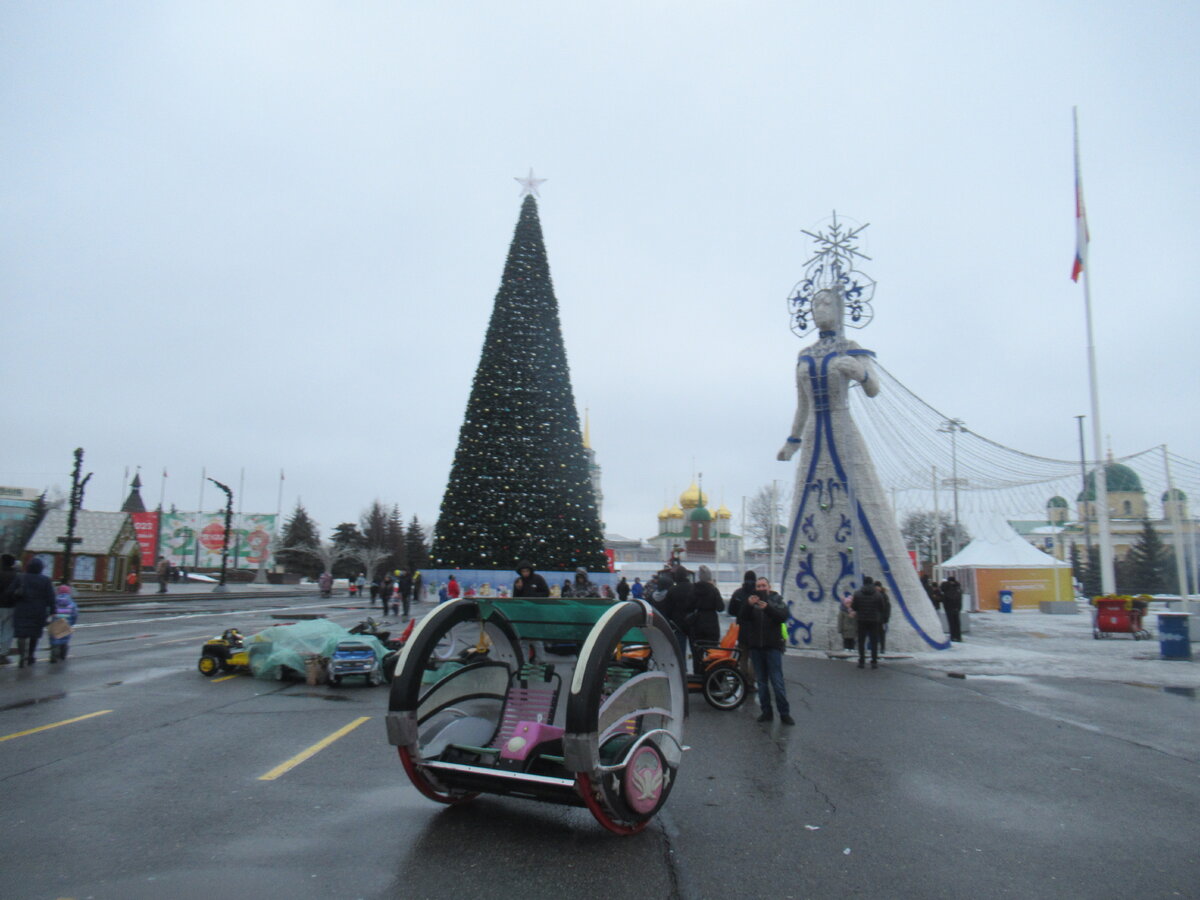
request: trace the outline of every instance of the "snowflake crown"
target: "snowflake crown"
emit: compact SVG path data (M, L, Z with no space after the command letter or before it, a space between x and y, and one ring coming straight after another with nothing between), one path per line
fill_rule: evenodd
M843 300L843 324L853 328L864 328L874 317L871 303L876 283L866 275L854 268L855 258L871 260L857 248L856 240L870 223L852 229L838 223L835 210L828 230L815 233L803 230L817 245L816 252L805 262L805 277L793 287L788 299L792 331L801 338L813 330L812 305L815 295L824 290L836 290Z

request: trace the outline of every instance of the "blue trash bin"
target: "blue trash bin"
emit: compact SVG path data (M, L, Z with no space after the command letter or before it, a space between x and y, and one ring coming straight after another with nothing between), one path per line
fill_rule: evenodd
M1191 660L1192 656L1189 629L1189 622L1190 614L1185 612L1159 612L1158 617L1158 625L1161 655L1161 659L1182 660Z
M999 611L1002 613L1011 613L1013 608L1013 594L1011 590L1001 590L999 593Z

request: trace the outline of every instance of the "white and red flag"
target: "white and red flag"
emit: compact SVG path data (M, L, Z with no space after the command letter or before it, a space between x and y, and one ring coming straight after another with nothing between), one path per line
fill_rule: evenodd
M1075 211L1076 233L1076 249L1071 276L1072 280L1077 282L1081 273L1085 270L1087 257L1089 238L1079 162L1078 129L1076 120L1075 135Z

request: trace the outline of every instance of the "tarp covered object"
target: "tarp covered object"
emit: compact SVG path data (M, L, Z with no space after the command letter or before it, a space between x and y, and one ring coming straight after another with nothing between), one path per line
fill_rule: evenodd
M381 660L386 652L381 642L372 635L351 634L346 628L328 621L319 619L287 625L274 626L252 636L246 641L252 673L255 677L270 680L281 679L284 666L303 676L305 670L305 657L313 655L328 658L332 655L338 643L345 640L359 641L370 645Z

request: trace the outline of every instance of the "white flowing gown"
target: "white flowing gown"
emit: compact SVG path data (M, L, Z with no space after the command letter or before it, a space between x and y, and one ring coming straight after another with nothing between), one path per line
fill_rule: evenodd
M873 353L837 335L824 333L819 341L801 351L797 363L798 421L803 423L792 514L783 571L782 595L790 610L787 626L790 645L807 649L840 650L843 646L836 622L840 597L861 587L864 574L886 585L892 607L886 642L888 652L944 649L949 646L934 608L921 585L866 446L847 405L851 381L871 384ZM840 357L849 357L857 374L851 379L832 364Z

